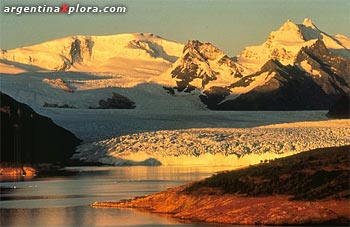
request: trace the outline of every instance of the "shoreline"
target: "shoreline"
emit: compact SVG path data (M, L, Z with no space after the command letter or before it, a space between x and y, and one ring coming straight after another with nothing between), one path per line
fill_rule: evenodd
M6 180L14 181L21 180L27 180L31 179L35 177L43 177L47 176L56 175L69 174L67 170L63 169L66 167L77 166L102 166L102 164L97 162L84 162L75 160L71 160L71 161L63 163L45 163L27 164L23 164L4 162L0 162L0 182Z
M300 201L290 200L291 196L282 195L278 195L262 197L247 197L236 195L225 194L209 190L205 194L195 195L189 195L183 192L188 185L185 185L152 195L140 197L125 201L115 202L96 202L90 205L95 208L109 208L134 209L151 213L169 216L173 218L192 223L222 224L245 225L349 225L349 211L347 211L350 205L350 200Z
M167 215L171 217L195 223L201 222L206 223L246 225L350 225L350 210L349 167L348 162L350 155L350 146L323 148L302 152L298 154L264 163L236 170L218 173L208 178L154 194L116 202L96 202L90 205L96 208L130 208L157 214Z
M22 164L24 165L14 164L1 164L0 169L0 176L9 176L7 177L14 176L20 176L33 177L37 175L38 173L38 168L30 165Z

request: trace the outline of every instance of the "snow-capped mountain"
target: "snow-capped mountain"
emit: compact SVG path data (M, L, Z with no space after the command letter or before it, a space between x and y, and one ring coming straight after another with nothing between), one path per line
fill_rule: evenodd
M202 90L201 100L212 109L236 110L241 109L253 110L260 109L270 110L287 109L327 109L338 98L349 93L350 77L349 41L340 35L333 37L319 30L309 19L305 19L303 24L297 25L289 20L277 31L272 32L265 43L260 46L248 47L236 58L230 59L224 53L208 43L203 44L198 41L191 41L185 46L183 54L173 65L169 71L171 77L177 79L177 89L182 90L189 87L192 89L197 88ZM225 61L222 65L222 55Z
M209 92L201 98L209 106L214 109L237 110L237 109L256 110L260 109L273 110L308 109L328 109L339 97L350 94L350 61L339 55L331 53L322 40L315 39L307 46L302 47L298 53L293 63L289 65L284 65L276 59L271 59L265 63L259 71L253 74L244 77L240 80L232 84L228 87L233 94L241 94L237 97L228 94L217 101L217 96L213 95Z
M225 86L233 81L237 80L242 77L240 67L223 52L211 44L209 43L202 43L197 40L193 41L189 41L185 46L182 54L179 58L165 74L166 77L169 73L176 81L176 84L179 91L189 91L195 88L205 89L206 87L219 86Z
M76 36L59 39L32 46L19 48L11 50L1 50L0 60L4 67L10 65L20 68L39 70L68 71L93 72L105 72L125 75L149 77L150 76L158 75L167 69L171 63L175 62L183 48L183 44L167 40L153 34L148 34L139 33L137 34L126 34L107 36Z
M49 78L39 79L40 84L49 85L54 89L65 89L71 91L81 91L88 92L93 89L116 88L123 88L121 94L129 98L125 88L136 89L139 85L149 83L149 88L158 86L157 94L163 96L167 91L174 96L166 98L173 101L180 100L187 95L191 96L191 102L196 98L204 103L211 109L235 110L240 109L254 110L259 109L265 110L312 109L328 109L337 98L349 94L350 81L349 38L342 35L331 36L321 30L309 19L305 19L302 24L296 24L289 20L276 31L271 32L266 41L260 46L247 47L238 55L231 58L211 43L203 43L197 40L189 41L185 45L164 39L152 34L127 34L108 36L75 36L52 41L28 47L24 47L11 50L1 50L0 61L0 70L4 73L24 73L28 71L45 71L45 78L52 71L61 71L56 75L67 75L53 80ZM71 71L86 73L102 77L91 80L78 80L69 76ZM75 106L88 106L94 103L76 104L70 98L75 94L65 92L65 103ZM107 98L106 93L104 97L94 97L94 101ZM136 102L136 110L142 104ZM56 96L52 96L58 104ZM137 93L129 91L131 95ZM136 96L132 100L139 100ZM159 86L165 86L166 90Z
M322 31L317 28L310 19L306 18L302 24L296 24L289 20L282 25L279 30L271 32L266 41L261 46L256 46L246 47L241 54L237 55L238 62L250 70L251 73L258 70L270 59L276 59L284 65L293 64L301 48L308 45L314 41L312 40L319 40L323 41L326 47L333 53L338 54L346 58L349 58L349 45L350 43L349 38L339 35L333 37Z

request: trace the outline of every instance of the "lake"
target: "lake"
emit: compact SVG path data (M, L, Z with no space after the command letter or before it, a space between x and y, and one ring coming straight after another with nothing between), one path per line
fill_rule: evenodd
M128 226L132 227L159 226L211 226L213 225L181 223L178 219L127 209L105 208L93 208L88 205L96 201L117 201L158 192L168 188L178 186L194 180L205 178L215 173L233 167L212 167L160 166L156 167L135 166L131 167L72 167L66 168L68 174L61 176L39 177L22 181L9 181L0 183L1 191L0 205L1 209L1 226Z

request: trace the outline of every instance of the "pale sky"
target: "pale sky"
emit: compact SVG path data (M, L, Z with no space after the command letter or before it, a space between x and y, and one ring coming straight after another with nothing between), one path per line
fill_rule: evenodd
M168 39L184 43L192 39L197 39L204 42L210 42L231 56L238 54L245 46L258 45L265 41L270 32L278 29L288 18L297 23L301 23L305 17L312 19L318 28L331 35L338 34L350 35L350 0L211 0L122 0L116 1L106 0L1 0L1 7L18 4L29 5L43 4L57 6L63 3L73 4L77 2L86 5L98 5L103 6L124 5L128 8L128 12L122 15L114 14L76 14L72 15L60 14L40 14L12 15L2 13L1 8L0 48L7 49L36 44L46 41L73 35L103 35L144 32L154 33Z

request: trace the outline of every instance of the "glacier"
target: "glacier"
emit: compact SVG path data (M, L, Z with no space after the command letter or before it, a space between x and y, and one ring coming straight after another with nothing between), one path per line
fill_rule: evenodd
M176 130L166 130L150 132L136 133L84 144L77 148L77 153L72 157L84 161L98 161L105 164L120 165L131 164L155 165L148 160L155 160L164 165L194 165L217 166L244 166L256 164L262 161L286 156L308 150L325 147L350 145L350 120L330 120L332 121L303 122L248 128L208 128Z

